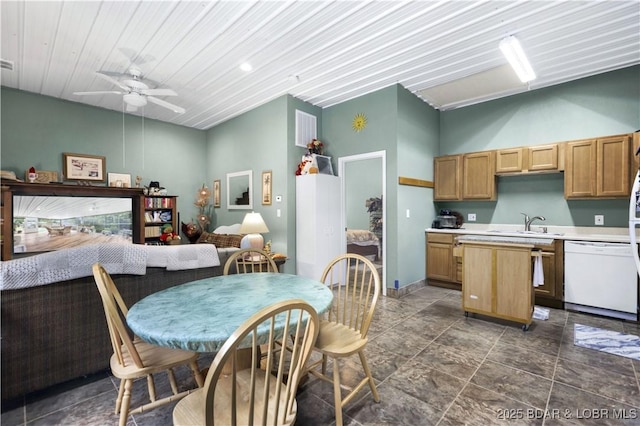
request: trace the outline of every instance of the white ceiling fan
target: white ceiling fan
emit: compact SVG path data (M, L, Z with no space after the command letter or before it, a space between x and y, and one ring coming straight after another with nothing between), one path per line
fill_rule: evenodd
M148 101L169 109L179 114L185 113L185 109L154 96L177 96L176 92L170 89L164 88L150 88L147 84L142 81L142 72L138 67L132 66L124 73L117 73L105 71L97 71L95 75L119 87L121 91L112 90L108 91L74 92L74 95L92 95L115 94L123 95L123 99L127 106L126 110L130 112L136 111L138 107L142 107L146 105ZM128 77L120 81L114 77Z

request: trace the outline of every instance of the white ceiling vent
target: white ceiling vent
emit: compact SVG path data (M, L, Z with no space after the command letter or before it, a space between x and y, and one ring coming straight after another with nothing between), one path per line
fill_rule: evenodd
M8 69L6 70L13 71L14 69L14 62L12 61L7 60L3 59L0 59L0 69Z
M295 145L297 146L306 148L308 143L317 138L317 117L299 110L296 110L296 134Z

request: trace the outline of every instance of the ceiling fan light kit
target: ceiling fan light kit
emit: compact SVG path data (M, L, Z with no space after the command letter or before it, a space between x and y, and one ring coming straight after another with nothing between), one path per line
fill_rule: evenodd
M133 92L132 93L128 93L123 96L124 102L131 106L140 107L147 105L147 100L144 96L139 94L140 93Z
M523 49L518 40L515 36L509 36L501 40L499 47L502 52L518 76L520 80L524 83L534 80L536 76Z

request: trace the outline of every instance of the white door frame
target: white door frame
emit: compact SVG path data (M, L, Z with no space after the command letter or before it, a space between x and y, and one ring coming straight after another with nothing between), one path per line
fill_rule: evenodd
M383 225L382 234L382 261L383 273L381 278L382 282L382 294L386 296L387 292L386 280L387 270L386 264L387 259L386 246L386 224L387 222L386 217L387 213L386 202L386 150L377 151L338 158L338 167L341 189L341 229L346 231L346 197L345 174L346 163L357 161L380 158L382 161L382 179L381 183L382 193L382 205L383 209L382 216ZM341 241L342 247L346 250L346 232L341 232Z

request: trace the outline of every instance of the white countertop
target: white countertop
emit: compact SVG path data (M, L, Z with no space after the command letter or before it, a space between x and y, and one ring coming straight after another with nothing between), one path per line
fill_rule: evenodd
M610 242L619 242L630 243L628 228L602 227L583 227L561 226L547 226L547 233L543 233L541 226L531 226L532 233L522 233L524 225L506 225L496 224L494 225L465 223L462 228L456 229L443 229L427 228L425 232L462 234L467 235L479 235L513 237L536 238L549 238L565 240L587 241Z

